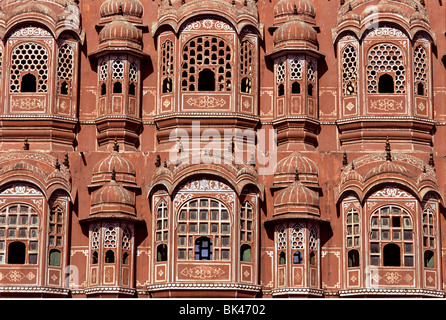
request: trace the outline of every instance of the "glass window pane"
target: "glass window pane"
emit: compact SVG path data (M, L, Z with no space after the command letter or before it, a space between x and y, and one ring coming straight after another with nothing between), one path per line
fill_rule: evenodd
M27 236L27 229L20 229L19 232L19 237L22 238L26 238Z
M401 210L401 209L396 207L392 207L392 214L400 214Z
M221 220L229 220L229 215L227 210L222 210L221 213Z
M230 231L229 224L222 223L221 228L221 232L225 234L230 233Z
M217 201L213 200L211 200L211 207L219 207L219 203Z
M17 223L17 216L15 215L10 215L8 220L8 224L11 225L16 225Z
M30 230L30 237L33 238L38 238L38 234L37 229L33 228L31 229Z
M227 236L222 236L221 238L222 246L225 247L229 246L230 244L229 237Z
M197 211L195 210L190 210L189 214L189 218L193 220L196 220L197 218Z
M36 215L32 215L31 218L31 225L38 225L38 216Z
M404 231L404 240L412 240L412 231Z
M411 227L411 222L410 218L406 217L404 219L404 227Z
M404 265L407 266L413 266L413 256L404 256Z
M191 223L189 226L189 232L194 233L198 232L197 231L197 224L195 223Z
M401 240L401 235L400 231L393 231L393 240Z
M203 199L201 200L200 201L200 206L203 207L207 207L208 205L208 200Z
M186 257L186 250L184 249L179 249L178 252L178 259L185 259Z
M387 230L382 230L382 239L384 240L388 240L389 238L389 231Z
M212 223L211 226L211 233L218 233L218 223Z
M405 253L412 253L412 249L413 247L411 243L406 243L404 246Z
M373 256L372 254L371 259L371 265L376 266L380 265L379 264L379 256Z
M4 228L0 228L0 237L5 237L5 229Z
M0 224L4 225L6 222L6 216L0 216Z
M38 243L39 242L33 241L30 242L29 250L32 251L37 251L37 247Z
M24 205L21 205L20 208L20 212L23 213L28 213L29 209L29 207Z
M379 243L371 243L370 246L371 253L379 253Z
M208 211L206 210L201 210L200 213L200 220L208 220Z
M224 260L229 260L230 258L230 254L229 250L223 249L221 251L221 259Z
M8 232L8 236L9 238L13 238L16 237L16 230L14 229L9 229Z
M19 224L24 225L28 224L28 216L26 215L21 215L20 217Z
M29 254L29 263L32 264L37 264L37 254L33 253L31 254Z
M218 220L219 218L219 211L217 210L211 210L211 220Z
M372 217L371 221L371 225L376 227L377 225L378 227L378 218L376 217Z
M382 226L389 226L389 218L382 218L381 220Z
M200 233L207 233L208 231L208 224L206 223L200 223Z

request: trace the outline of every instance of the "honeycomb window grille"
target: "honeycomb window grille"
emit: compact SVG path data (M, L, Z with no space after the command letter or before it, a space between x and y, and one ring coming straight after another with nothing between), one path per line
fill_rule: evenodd
M241 44L240 53L240 72L241 84L240 91L243 93L252 93L253 78L254 66L254 46L251 41L247 40L243 40Z
M138 80L138 66L136 62L134 61L132 61L129 66L129 91L128 89L129 95L135 96L136 95L136 91Z
M378 86L379 88L379 81L378 79L384 75L392 76L394 88L386 88L386 92L389 93L393 92L398 94L402 94L406 92L406 78L404 60L402 51L398 46L391 44L386 44L382 43L374 46L370 49L368 54L367 77L367 93L379 93Z
M204 237L208 239L207 242L213 244L210 254L212 254L212 260L230 260L231 246L231 221L227 207L222 203L213 199L207 198L197 198L189 201L182 206L179 211L178 222L177 247L177 256L179 260L194 260L196 251L195 245L197 240Z
M422 96L426 95L427 89L427 81L428 77L427 75L428 69L428 65L427 54L425 49L422 45L418 45L414 50L414 55L413 59L414 65L414 82L416 86L415 91L417 95L422 95Z
M39 215L31 206L24 204L16 204L5 207L0 213L0 264L10 263L29 264L37 264L39 234L38 230L39 226ZM17 255L8 254L8 259L6 256L7 246L9 249L17 247L21 257L18 259ZM21 242L24 245L16 246L10 247L11 243ZM21 248L24 248L24 252Z
M300 94L301 92L301 87L302 77L304 65L305 60L304 60L303 56L290 56L288 60L289 68L289 77L291 85L291 93L294 94Z
M58 51L58 67L57 71L58 83L58 93L65 95L71 95L72 86L74 69L74 50L68 43L61 45Z
M48 52L42 45L35 43L23 43L16 46L12 52L11 59L10 82L10 93L27 92L31 92L46 93L48 90ZM32 75L35 80L35 87L29 89L24 82L24 78L28 75Z
M207 91L212 91L216 90L222 92L227 92L232 90L232 51L230 45L224 40L218 37L212 36L200 36L190 40L184 45L182 55L181 76L181 90L184 92ZM201 89L200 84L204 86Z
M286 72L286 60L284 59L280 59L276 62L275 66L276 72L276 76L277 94L279 97L284 95L285 93Z
M105 226L104 230L103 241L104 241L103 244L104 248L116 248L117 246L117 228L114 226Z
M115 94L119 94L123 93L122 84L122 82L124 78L124 67L125 69L124 61L120 59L114 59L112 63L112 79L113 93Z
M304 226L297 224L298 225L294 225L291 229L290 239L291 249L295 250L298 249L305 249L306 239L305 241L306 233L305 226Z
M173 84L172 82L174 70L174 46L172 41L166 40L161 47L161 75L162 89L162 93L169 93L173 91Z
M102 96L107 94L107 88L108 70L108 63L107 59L103 59L99 64L99 76L100 92Z
M349 44L344 49L342 55L342 80L343 96L347 96L356 94L357 80L358 75L357 74L357 54L356 50L353 46Z

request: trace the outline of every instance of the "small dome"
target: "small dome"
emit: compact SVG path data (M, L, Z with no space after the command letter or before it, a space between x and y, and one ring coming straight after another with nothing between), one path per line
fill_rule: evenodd
M286 157L277 163L275 172L274 177L274 185L281 185L295 182L296 172L297 171L299 176L299 180L306 184L316 187L318 186L318 168L314 161L304 156L298 152L293 152L292 154Z
M279 192L274 201L274 216L286 214L302 214L319 215L319 198L317 193L304 186L300 181L295 181L294 183L286 188Z
M363 182L363 178L361 174L360 174L353 168L351 169L347 169L341 173L341 184L350 181L354 181L354 180L358 181Z
M367 180L375 176L385 174L394 174L403 175L410 178L413 178L413 176L409 170L403 166L398 164L393 161L385 161L385 162L370 169L366 174L364 180Z
M106 204L119 204L133 206L135 205L135 202L129 191L122 187L114 180L112 180L106 185L100 189L96 192L94 194L92 198L91 205Z
M312 26L305 22L301 20L297 19L292 20L287 22L282 25L274 32L273 41L275 46L296 45L296 42L304 42L309 43L313 46L317 46L317 32Z
M124 17L120 16L116 16L113 21L108 24L100 31L99 35L99 39L100 43L108 41L114 41L116 40L133 42L134 43L141 44L142 40L142 32L136 27L131 23L127 21Z
M409 13L401 7L397 5L393 4L388 1L382 1L377 4L368 6L364 9L360 15L360 18L363 20L367 18L368 16L373 15L378 13L381 14L394 14L407 18L409 18Z
M90 214L108 214L112 213L117 214L126 214L135 215L135 202L134 198L130 192L123 187L118 184L115 180L111 180L108 184L104 186L93 194L91 202L91 209Z
M115 151L101 161L94 167L93 171L92 184L103 184L111 180L113 169L116 174L116 180L121 183L129 185L136 185L136 172L135 168L131 162L123 157L119 153Z
M101 18L104 18L116 15L119 15L135 17L140 19L142 17L144 9L140 1L136 0L107 0L100 6L100 12Z
M316 12L315 8L313 4L310 0L281 0L274 6L274 18L276 23L279 22L285 21L289 19L294 16L298 17L304 21L314 24L314 20Z

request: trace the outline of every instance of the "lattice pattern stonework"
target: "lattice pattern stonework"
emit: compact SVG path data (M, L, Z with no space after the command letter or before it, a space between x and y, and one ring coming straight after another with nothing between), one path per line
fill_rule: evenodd
M403 55L401 49L395 45L391 44L379 44L370 49L368 56L367 75L367 93L378 93L378 77L382 74L386 73L393 76L394 82L394 93L405 93L406 79Z
M188 91L192 92L198 90L198 79L200 71L207 69L211 70L214 73L216 82L216 91L231 91L232 85L232 54L231 47L221 38L210 36L202 36L190 40L183 48L183 57L181 81L181 85L182 91Z
M427 76L428 68L427 59L427 55L426 51L422 45L420 45L415 48L414 53L414 83L416 84L420 83L424 85L423 86L424 92L419 92L419 94L424 95L426 94L427 86Z
M357 53L355 48L351 45L347 45L343 50L342 59L342 69L343 91L343 95L351 95L356 93L357 81L358 74L357 73Z
M35 43L22 43L15 48L12 53L11 58L10 92L15 93L20 92L21 86L21 80L23 76L29 73L33 74L36 78L36 92L47 92L48 88L48 54L46 49L42 45Z
M59 48L58 57L58 68L57 72L58 80L58 93L70 94L72 85L73 78L74 60L74 52L72 48L69 44L64 44Z

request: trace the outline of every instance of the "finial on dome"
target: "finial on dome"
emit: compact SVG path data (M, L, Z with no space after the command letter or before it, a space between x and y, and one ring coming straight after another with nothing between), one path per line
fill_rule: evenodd
M116 172L114 168L112 171L111 178L111 180L116 182Z
M433 167L435 166L433 154L431 151L429 158L429 160L428 164L432 167Z
M117 141L117 137L115 137L113 148L113 151L118 152L119 152L119 145Z
M29 150L29 145L27 136L26 138L25 136L23 149L25 150Z
M55 165L56 170L60 170L60 163L58 158L56 158Z
M298 169L296 166L295 173L295 181L299 181L299 174Z
M159 154L157 154L156 159L155 165L158 169L161 165L161 158Z
M385 149L386 153L386 161L392 161L391 153L390 142L389 143L389 138L387 137Z
M346 151L344 151L343 158L343 163L342 161L343 166L346 166L348 164L348 160Z
M67 168L69 168L69 162L68 153L66 152L65 151L63 165Z

